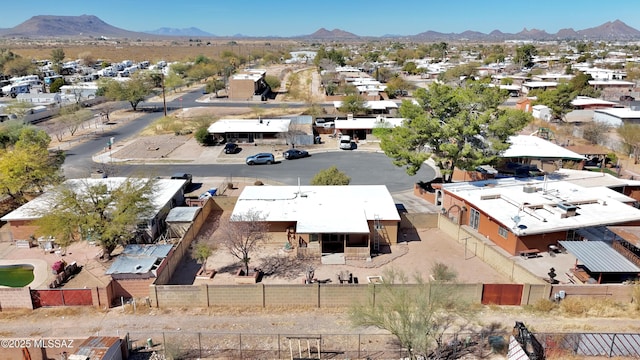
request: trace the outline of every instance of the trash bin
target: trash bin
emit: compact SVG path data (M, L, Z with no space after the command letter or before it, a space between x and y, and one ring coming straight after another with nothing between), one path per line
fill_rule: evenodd
M153 343L152 338L148 338L147 341L147 348L153 348Z

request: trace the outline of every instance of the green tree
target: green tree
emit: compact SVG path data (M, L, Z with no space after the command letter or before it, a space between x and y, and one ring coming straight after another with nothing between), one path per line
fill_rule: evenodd
M193 251L193 255L197 262L202 265L202 270L206 272L206 264L208 259L211 255L212 253L212 249L208 244L202 243L197 243Z
M245 213L232 215L228 220L223 220L218 229L223 239L223 244L232 255L242 262L245 271L245 275L249 275L250 254L258 249L270 238L269 229L269 224L266 220L266 215L254 210L250 210Z
M141 222L153 215L154 206L151 198L155 191L157 181L153 179L128 178L120 183L114 182L95 182L84 180L71 180L64 183L54 190L51 205L48 209L44 210L37 222L39 229L39 234L53 236L63 243L70 243L82 238L90 238L98 242L103 249L104 256L108 259L116 246L128 243L136 232Z
M219 79L212 79L207 82L205 88L207 93L215 93L216 97L218 97L218 91L221 90L225 89L225 84L223 80Z
M420 275L415 275L412 281L404 272L393 269L389 269L383 273L383 282L370 288L373 293L368 303L355 305L350 308L349 317L353 326L370 326L390 332L408 352L409 359L428 358L437 358L446 345L444 338L444 333L465 330L472 315L468 302L464 301L455 291L455 284L449 284L444 281L436 281L426 282ZM427 356L434 353L434 357Z
M65 81L64 78L56 78L51 84L49 88L49 92L52 93L56 93L60 92L61 87L65 85Z
M472 83L463 88L456 88L439 84L432 84L428 90L422 89L415 90L414 97L418 104L405 100L400 107L400 115L406 119L401 126L393 128L391 132L381 137L381 148L388 157L392 158L395 165L405 167L408 175L415 175L427 159L432 158L440 169L446 182L450 182L453 169L471 170L480 165L495 163L500 153L509 147L508 138L520 130L531 121L531 115L518 110L498 108L507 96L505 92L493 87Z
M365 106L365 101L363 97L358 94L351 94L344 97L342 104L338 109L341 113L350 113L355 115L358 114L362 114L366 113L367 109Z
M62 64L66 56L64 50L61 48L54 48L56 49L52 49L50 55L53 68L53 70L58 74L62 73L61 72Z
M280 88L281 84L281 83L280 79L276 76L272 75L266 75L265 78L266 83L268 84L272 91L276 91Z
M627 148L627 153L633 154L633 158L637 160L640 153L640 125L636 124L624 123L617 128L617 132L622 139L624 144Z
M310 181L310 185L349 185L351 178L343 172L341 172L336 166L332 166L329 168L321 170L317 173L314 176Z
M213 139L211 135L208 131L208 127L206 126L202 126L204 127L199 127L196 131L194 135L194 137L199 144L202 145L207 146L212 145Z
M32 74L36 73L36 66L31 60L20 57L17 57L5 62L3 68L4 74L11 76L23 76Z
M396 76L387 81L386 86L386 92L389 96L389 97L393 98L407 94L409 90L414 88L415 86L400 76Z
M128 101L134 111L136 111L138 104L144 100L145 98L153 93L153 85L149 78L145 77L146 76L136 74L127 81L122 82L111 79L106 80L102 85L105 88L104 95L108 100L123 101Z
M185 79L178 73L174 71L173 70L173 65L172 68L169 72L167 76L165 76L164 82L166 88L174 90L181 87L185 85L186 83Z
M412 75L417 74L419 71L415 62L414 62L409 61L404 63L402 70Z
M541 91L536 91L531 95L536 95L537 99L533 104L541 104L550 108L554 119L564 120L567 113L571 111L573 107L571 103L579 93L573 89L572 86L566 83L559 83L556 89Z
M11 120L0 123L0 149L4 149L8 147L13 146L17 142L20 137L22 130L29 126L18 120Z
M527 45L520 46L516 48L516 53L514 57L514 62L521 67L525 67L530 68L533 64L533 57L537 54L537 50L534 45L530 44L525 44Z
M25 194L35 192L42 192L47 186L58 183L62 177L59 170L61 164L56 157L50 156L48 148L51 139L46 132L31 126L26 126L21 128L19 137L15 143L0 150L0 193L9 196L19 203L26 203Z
M476 70L479 65L479 63L470 62L472 63L462 64L449 69L439 75L439 79L446 82L459 82L463 79L471 78L476 72Z

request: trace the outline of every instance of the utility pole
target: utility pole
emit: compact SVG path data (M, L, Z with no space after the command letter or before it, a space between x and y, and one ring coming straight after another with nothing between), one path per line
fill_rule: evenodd
M167 115L166 97L165 94L165 83L164 72L162 68L161 71L162 87L163 103L164 117L168 116Z

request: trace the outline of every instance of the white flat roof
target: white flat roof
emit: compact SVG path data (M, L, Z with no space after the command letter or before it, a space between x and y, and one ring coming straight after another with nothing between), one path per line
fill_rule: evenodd
M393 128L394 127L400 126L405 119L403 118L390 118L379 117L375 118L355 118L351 120L346 119L334 120L336 130L337 129L371 129L375 128L379 126L384 127L384 126Z
M232 214L237 216L245 214L251 210L260 212L268 222L297 222L297 232L304 233L369 233L367 221L376 219L398 221L400 218L393 199L386 186L382 185L349 185L344 186L249 186L244 188L237 201Z
M607 101L599 99L597 99L585 96L578 96L573 100L571 101L571 105L576 106L597 105L609 105L613 106L618 104L615 102Z
M366 109L379 110L384 110L390 108L398 108L398 104L390 100L380 100L376 101L365 101L364 105ZM334 107L337 108L341 107L343 102L341 101L334 101Z
M557 82L543 81L530 81L522 84L523 87L527 87L531 88L538 87L554 87L558 85L558 83Z
M509 178L497 180L444 184L442 189L462 199L490 217L494 221L520 236L576 229L585 227L618 224L640 220L640 210L616 200L618 195L602 191L602 188L587 188L564 181L541 180ZM566 216L565 205L576 206L576 216Z
M630 108L609 108L605 109L597 109L593 111L606 114L616 117L620 119L636 119L640 118L640 111L633 110Z
M536 136L526 135L518 135L509 137L510 147L502 153L502 157L513 158L550 158L583 160L585 157L581 155L562 147Z
M589 85L618 85L635 86L634 82L619 80L590 80L588 81Z
M290 119L220 119L208 127L208 132L213 134L232 133L281 133L289 131Z
M47 192L23 205L1 218L0 221L30 220L38 219L43 210L52 206L55 199L55 189ZM175 179L157 179L156 186L153 192L152 203L157 212L166 205L181 189L184 186L185 180ZM114 177L112 178L93 178L71 179L65 181L63 185L75 190L77 192L83 191L89 186L94 186L100 184L106 184L109 189L114 189L121 185L127 178L123 177ZM139 179L143 182L147 179Z

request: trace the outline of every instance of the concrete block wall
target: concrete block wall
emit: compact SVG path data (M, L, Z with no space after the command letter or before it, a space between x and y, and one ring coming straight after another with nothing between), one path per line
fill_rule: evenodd
M208 296L207 287L205 286L179 285L151 285L150 288L152 306L157 306L165 308L170 307L207 307L208 303L207 294Z
M255 284L253 285L230 285L208 286L207 287L208 298L209 306L227 306L256 307L260 308L265 306L264 301L264 284Z
M438 228L438 214L430 213L400 213L401 217L400 228L403 229L410 229L412 228L419 229Z
M352 305L354 302L359 303L366 304L372 296L373 286L348 284L327 284L319 287L320 297L320 307L344 307Z
M315 307L319 307L320 302L319 293L319 284L299 285L279 285L269 285L268 287L264 287L265 292L264 296L265 302L265 306L276 306Z
M24 288L4 288L0 289L0 311L11 309L33 309L33 306L29 287Z

